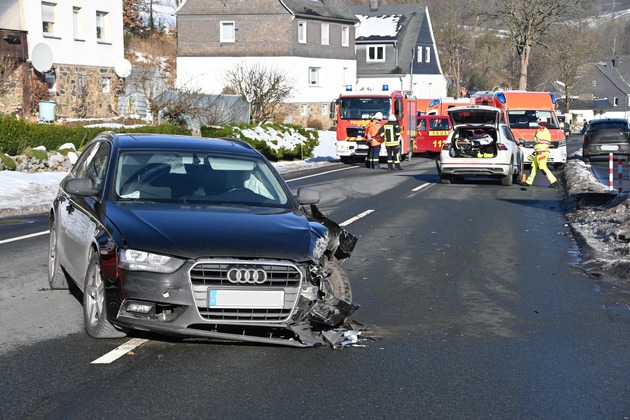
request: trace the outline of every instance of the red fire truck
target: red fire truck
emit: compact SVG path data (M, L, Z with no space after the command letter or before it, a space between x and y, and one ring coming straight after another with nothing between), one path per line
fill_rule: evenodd
M378 112L382 113L386 120L390 114L396 115L401 129L402 139L400 152L403 159L410 159L413 152L413 141L416 136L416 101L414 97L401 91L363 91L359 92L347 92L340 94L339 98L331 103L331 112L330 116L336 124L336 132L337 136L336 151L342 162L348 162L357 159L365 159L368 149L364 132L370 118ZM386 149L381 147L381 156L386 156Z

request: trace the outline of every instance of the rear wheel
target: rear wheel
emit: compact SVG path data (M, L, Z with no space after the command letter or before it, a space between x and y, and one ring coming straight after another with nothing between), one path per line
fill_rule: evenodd
M87 332L91 337L98 338L118 338L127 336L126 331L117 329L107 318L105 288L99 263L97 253L92 253L86 274L83 295L83 310L85 327Z
M501 182L503 186L511 186L513 182L513 175L515 171L514 163L512 161L510 165L510 170L508 171L508 175L505 176L501 178Z
M336 263L332 261L328 261L326 267L330 274L328 278L334 295L339 299L344 300L348 302L352 302L352 292L350 283L348 278L344 270Z

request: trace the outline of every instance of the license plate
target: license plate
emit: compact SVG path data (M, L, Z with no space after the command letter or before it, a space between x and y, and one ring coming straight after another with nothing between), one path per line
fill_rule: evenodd
M601 150L606 151L617 151L618 149L618 145L602 145L601 148Z
M259 291L251 290L209 290L208 297L208 303L209 307L218 308L229 308L268 309L280 309L284 307L284 290L263 290Z

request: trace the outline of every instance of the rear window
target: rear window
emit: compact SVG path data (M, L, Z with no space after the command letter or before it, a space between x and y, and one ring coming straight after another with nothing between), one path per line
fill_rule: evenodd
M610 129L628 129L628 123L621 121L604 121L600 122L592 121L589 126L589 130Z

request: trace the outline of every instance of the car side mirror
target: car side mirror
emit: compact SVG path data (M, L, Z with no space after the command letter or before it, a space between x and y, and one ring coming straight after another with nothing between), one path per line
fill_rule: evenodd
M92 186L92 181L87 178L72 178L66 180L62 182L61 187L64 191L68 193L73 195L86 196L92 196L100 194L100 189L96 188Z
M299 204L302 205L317 204L320 200L320 195L318 191L314 189L310 188L299 188L297 191L296 198Z

